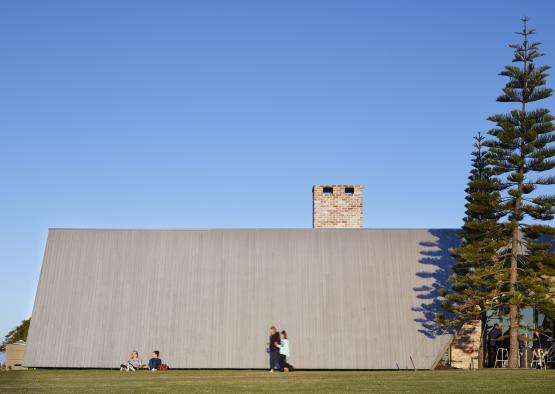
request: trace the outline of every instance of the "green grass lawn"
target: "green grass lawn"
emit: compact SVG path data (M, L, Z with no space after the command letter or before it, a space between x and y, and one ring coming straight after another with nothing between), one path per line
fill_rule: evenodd
M128 372L97 370L43 370L41 371L10 371L0 372L0 393L23 392L52 392L63 393L116 391L121 392L326 392L340 393L345 392L461 392L536 393L555 393L555 370L495 370L461 371L454 370L442 371L302 371L290 373L271 373L264 371L208 371Z

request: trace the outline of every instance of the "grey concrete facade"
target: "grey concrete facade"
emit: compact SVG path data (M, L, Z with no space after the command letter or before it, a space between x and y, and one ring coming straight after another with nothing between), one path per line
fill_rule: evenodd
M33 312L24 365L31 367L114 368L127 359L130 351L136 348L144 358L153 350L160 350L164 362L175 368L266 368L268 363L265 349L270 324L289 330L292 362L297 368L318 369L382 369L431 368L451 340L451 335L441 335L430 320L437 306L437 290L447 278L452 263L448 250L456 244L456 230L289 229L167 230L116 230L50 229Z

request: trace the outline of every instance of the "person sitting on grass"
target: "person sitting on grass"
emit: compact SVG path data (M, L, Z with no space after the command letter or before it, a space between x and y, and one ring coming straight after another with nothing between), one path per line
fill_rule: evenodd
M126 364L121 364L120 366L120 370L123 371L135 371L141 368L142 366L142 361L139 357L138 352L135 350L132 352L130 357Z
M162 363L160 358L159 357L159 352L158 350L154 350L152 354L152 358L150 359L148 364L149 370L154 371L159 370Z

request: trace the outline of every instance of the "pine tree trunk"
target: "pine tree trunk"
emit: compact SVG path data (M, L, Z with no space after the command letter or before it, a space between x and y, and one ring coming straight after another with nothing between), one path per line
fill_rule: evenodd
M523 182L522 177L518 182L518 194L515 200L515 204L513 210L514 217L512 221L512 243L511 247L510 284L510 289L511 295L515 293L518 280L518 257L520 236L519 232L520 228L520 224L519 219L522 201ZM515 304L511 303L509 307L510 330L509 331L510 342L509 359L509 368L518 368L519 360L519 346L518 337L520 325L519 316L519 306ZM524 176L525 156L521 145L520 148L520 155L522 162L519 166L518 172L521 177ZM524 115L526 111L526 102L522 101L521 111ZM527 70L527 61L524 62L523 72ZM520 136L520 143L523 144L523 136ZM526 79L523 83L523 87L526 88ZM525 59L527 54L525 48ZM526 31L526 23L524 27ZM525 35L525 40L528 38Z
M518 280L518 257L520 241L519 226L518 216L519 218L522 199L519 194L515 201L514 210L514 218L512 222L512 237L509 281L511 294L515 293ZM509 337L510 341L509 358L509 368L518 368L519 358L519 346L518 337L520 324L519 317L519 306L510 302L509 309L509 318L510 322ZM522 190L522 181L520 181L518 187L520 193ZM523 173L523 170L521 166L518 173Z
M481 314L481 327L480 346L478 352L478 369L480 369L484 368L485 362L485 346L486 340L485 342L486 337L487 319L486 315L483 311Z
M510 305L509 315L510 319L510 347L509 364L509 368L518 368L519 360L519 348L518 337L519 327L518 310L518 306L514 305Z
M483 341L484 340L480 339L480 345L478 353L478 369L480 369L484 368L484 358L485 354L484 350Z

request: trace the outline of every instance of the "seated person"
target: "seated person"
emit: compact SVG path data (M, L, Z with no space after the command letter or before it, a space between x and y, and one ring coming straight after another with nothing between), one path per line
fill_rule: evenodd
M543 348L543 344L541 339L539 330L536 329L534 332L533 339L532 354L533 360L538 360L537 365L540 369L545 361L544 359L546 354L544 349Z
M159 370L162 363L160 358L159 357L159 352L160 351L156 350L152 352L152 357L149 361L148 365L150 370L152 371Z
M135 371L141 368L142 366L142 361L139 357L138 352L135 350L132 352L130 357L126 364L121 364L120 366L120 370L123 371Z

